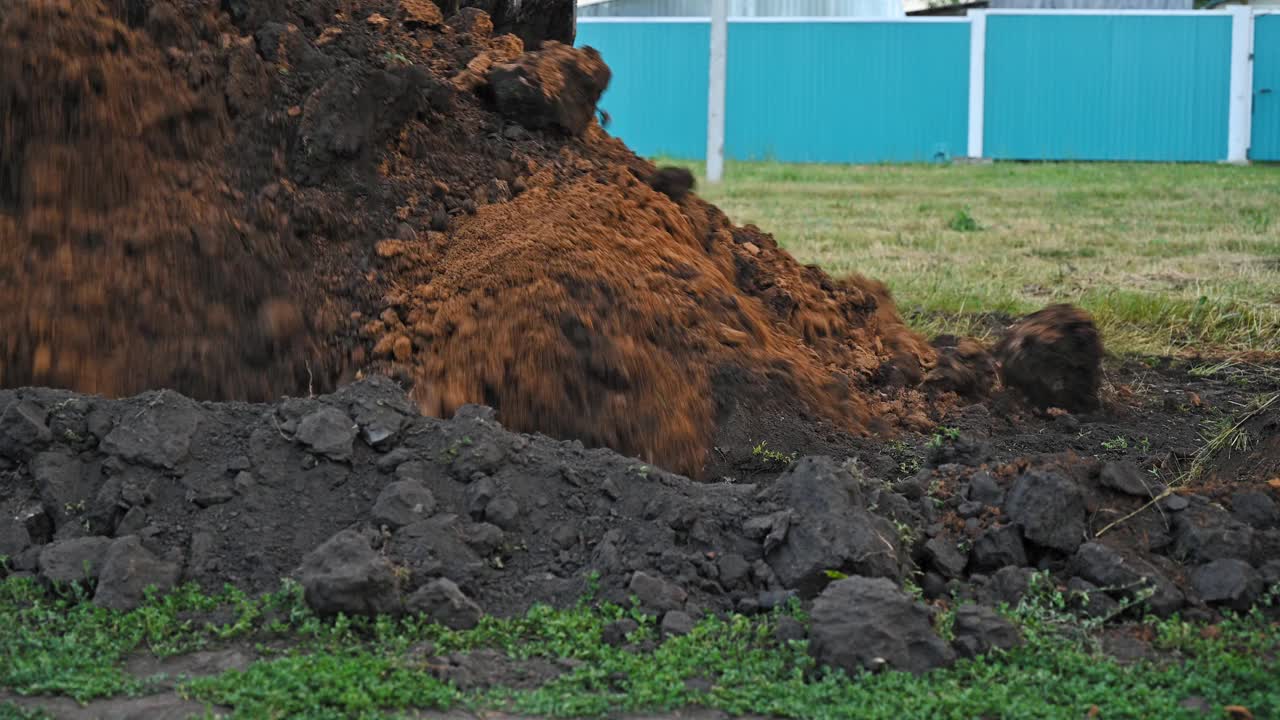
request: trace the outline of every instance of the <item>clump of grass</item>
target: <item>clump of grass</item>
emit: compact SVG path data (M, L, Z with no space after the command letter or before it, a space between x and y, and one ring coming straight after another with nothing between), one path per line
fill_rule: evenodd
M1210 424L1206 436L1206 442L1196 454L1185 476L1181 479L1181 483L1193 483L1203 477L1216 457L1225 451L1247 451L1253 439L1245 426L1253 419L1280 401L1280 392L1269 396L1262 396L1255 398L1238 417L1221 419Z
M956 211L947 224L948 228L954 231L964 233L975 232L982 229L981 225L976 221L970 213L968 208L961 208Z

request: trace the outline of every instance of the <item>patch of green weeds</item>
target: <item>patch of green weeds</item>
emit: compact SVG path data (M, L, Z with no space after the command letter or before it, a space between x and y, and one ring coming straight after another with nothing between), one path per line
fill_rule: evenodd
M75 693L80 699L129 692L137 687L119 669L123 657L134 652L173 653L204 646L220 633L244 643L284 636L290 649L263 658L246 669L186 682L179 690L185 697L231 707L236 717L387 718L417 708L463 708L561 716L606 716L700 706L730 713L799 718L1081 718L1096 705L1098 716L1110 718L1179 717L1178 703L1193 694L1218 708L1231 704L1246 706L1259 718L1280 714L1280 686L1275 682L1280 634L1262 609L1228 617L1213 634L1178 618L1148 621L1160 659L1123 665L1099 653L1090 633L1098 622L1075 618L1070 597L1040 575L1025 599L1006 613L1019 625L1026 645L920 676L897 672L845 674L816 667L805 641L778 642L773 634L782 615L808 622L796 602L769 615L705 617L689 635L659 640L654 618L633 607L581 604L563 611L537 605L522 617L486 618L473 630L458 633L416 618L318 619L306 609L296 584L258 600L228 590L209 598L187 588L128 613L101 610L79 598L50 599L24 579L0 581L0 657L18 660L0 665L0 687L21 693ZM539 687L464 692L433 675L430 656L492 647L515 659L539 657L559 660L566 671ZM604 626L626 617L638 621L627 648L602 643ZM235 620L216 626L186 619L214 609L234 608ZM936 628L947 635L954 611L940 614ZM28 717L0 705L0 717Z
M0 720L52 720L53 716L40 709L28 709L12 703L5 702L0 704Z
M947 441L954 442L959 439L961 433L958 428L942 426L934 433L933 433L926 446L931 450L936 450L942 448Z
M889 442L886 447L890 456L897 462L897 466L901 477L912 476L921 469L921 459L910 445L901 439L896 439Z

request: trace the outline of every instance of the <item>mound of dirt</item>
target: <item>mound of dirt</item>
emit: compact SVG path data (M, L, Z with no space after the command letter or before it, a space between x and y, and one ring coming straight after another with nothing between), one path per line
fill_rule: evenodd
M656 171L596 125L592 113L609 73L593 52L554 43L572 32L495 2L493 19L476 7L439 7L421 0L218 2L213 0L89 1L35 0L7 8L0 20L0 301L17 311L0 316L0 386L47 385L118 396L165 387L202 399L258 400L330 390L364 372L384 372L415 383L414 398L429 412L445 416L466 403L487 402L509 426L606 446L694 476L711 461L718 431L768 404L779 415L825 422L845 434L929 424L920 385L937 352L903 326L883 285L856 278L840 282L795 261L755 228L737 228L695 196L649 187Z

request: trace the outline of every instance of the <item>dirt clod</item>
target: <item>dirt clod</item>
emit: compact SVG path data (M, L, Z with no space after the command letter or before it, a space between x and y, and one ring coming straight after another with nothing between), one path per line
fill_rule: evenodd
M541 50L528 53L514 62L497 65L488 72L488 82L498 110L507 117L530 129L559 128L573 135L582 135L593 119L597 102L609 83L611 73L594 48L579 49L553 42L545 44Z
M432 621L455 630L467 630L475 627L483 615L481 608L464 594L456 584L446 578L441 578L429 582L412 595L407 602L407 609L412 612L420 613Z
M178 563L157 558L151 551L144 547L137 536L115 539L103 554L101 571L98 576L93 602L103 607L118 610L133 610L145 601L147 588L154 587L157 592L164 593L172 589L180 576L181 569Z
M997 347L996 355L1001 364L1001 376L1005 384L1021 391L1033 403L1042 408L1056 407L1074 411L1089 411L1097 406L1101 380L1102 342L1091 318L1083 310L1067 305L1054 305L1025 317L1013 325Z
M1069 479L1052 473L1033 472L1019 476L1005 500L1004 509L1008 518L1019 526L1026 539L1038 545L1070 553L1075 551L1084 540L1086 508L1083 496L1078 486Z
M653 189L678 203L695 187L695 181L691 172L685 168L669 167L664 167L657 170L649 179L649 184Z
M818 664L843 669L851 674L888 668L920 674L932 669L950 665L955 659L954 651L934 632L928 610L897 587L895 583L885 578L850 577L833 583L816 599L812 612L811 651Z
M355 531L345 530L335 535L306 556L297 571L298 578L304 589L308 604L318 613L325 615L344 613L350 615L373 615L399 612L401 603L390 563L386 558L372 549L367 539Z
M970 658L986 654L993 650L1009 650L1022 644L1022 639L1016 626L989 607L973 605L965 605L957 608L953 629L955 637L953 645L959 657Z

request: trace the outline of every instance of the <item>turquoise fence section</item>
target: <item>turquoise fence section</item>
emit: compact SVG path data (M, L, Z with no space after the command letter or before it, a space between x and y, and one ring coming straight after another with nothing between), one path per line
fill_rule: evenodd
M1216 161L1226 158L1230 76L1231 20L1229 16L1037 16L992 14L987 20L984 155L996 159L1053 160Z
M643 156L667 156L690 159L704 158L706 145L706 119L708 103L710 22L665 22L579 23L576 45L598 48L613 74L611 84L598 106L610 115L609 132L621 138L637 153Z
M1254 32L1254 106L1250 155L1252 160L1280 162L1280 13L1256 16Z
M1226 159L1230 102L1232 18L1228 13L1128 14L992 13L986 18L983 156L994 159L1213 162ZM967 19L862 21L731 20L729 32L725 151L730 159L841 163L926 162L968 155L970 23ZM698 159L705 157L710 28L708 20L669 19L578 22L578 45L597 47L613 70L613 80L600 105L613 119L608 129L642 155ZM1280 161L1280 14L1259 13L1254 20L1255 50L1251 159Z
M731 159L849 163L939 161L966 154L969 39L969 24L963 20L944 22L730 22L725 152Z

